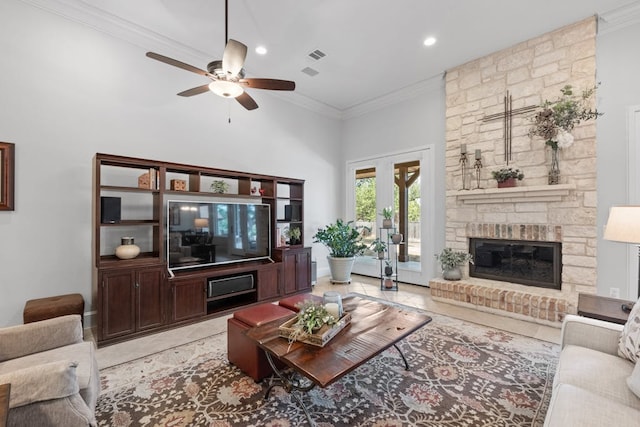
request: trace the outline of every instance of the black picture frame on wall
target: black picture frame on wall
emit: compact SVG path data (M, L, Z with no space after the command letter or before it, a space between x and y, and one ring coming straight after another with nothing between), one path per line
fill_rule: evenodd
M15 157L15 143L0 142L0 211L13 211L15 198L14 199Z

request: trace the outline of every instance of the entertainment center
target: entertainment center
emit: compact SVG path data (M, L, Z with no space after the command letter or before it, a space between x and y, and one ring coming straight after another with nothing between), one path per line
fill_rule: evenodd
M311 291L311 247L304 247L303 180L97 153L94 158L93 243L93 300L97 313L96 343L103 345L229 313L238 307L279 299L284 296ZM139 255L131 259L120 259L114 254L121 241L128 240L140 247ZM284 238L286 234L291 236L289 245Z

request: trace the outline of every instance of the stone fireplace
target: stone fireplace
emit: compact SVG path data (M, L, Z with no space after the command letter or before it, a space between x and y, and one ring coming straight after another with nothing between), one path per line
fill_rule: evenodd
M538 106L546 99L555 99L563 86L569 84L580 90L595 86L595 50L596 18L592 17L449 70L446 75L446 140L445 165L447 181L446 202L446 247L469 252L469 239L489 239L499 245L519 245L531 248L533 243L552 244L558 251L559 285L538 287L489 277L469 277L468 272L462 281L430 280L433 299L559 327L566 313L575 313L579 292L596 293L596 155L595 122L584 122L573 130L574 144L559 151L561 178L559 185L548 185L547 178L551 155L543 140L528 136L533 113L525 107ZM519 168L524 174L524 179L511 188L498 188L490 172L505 167ZM482 169L467 168L463 178L460 163L463 143L467 152L481 154ZM505 108L507 91L514 110L531 112L510 116L508 142L506 136L506 122L486 119L500 114ZM520 269L531 268L535 261L526 250L515 259ZM498 255L484 252L480 264L498 265ZM513 260L504 269L514 268ZM540 249L528 249L531 253Z

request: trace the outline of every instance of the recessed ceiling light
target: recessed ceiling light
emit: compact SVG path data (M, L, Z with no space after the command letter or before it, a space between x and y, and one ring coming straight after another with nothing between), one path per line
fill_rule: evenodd
M429 37L425 39L423 43L424 43L425 46L431 46L435 44L436 42L436 38L434 37Z
M260 55L264 55L268 52L267 51L266 47L262 46L258 46L257 48L256 46L255 52Z

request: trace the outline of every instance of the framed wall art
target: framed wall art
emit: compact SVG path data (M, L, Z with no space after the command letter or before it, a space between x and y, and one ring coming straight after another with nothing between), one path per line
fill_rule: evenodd
M15 145L12 143L0 142L0 210L13 211L14 209L14 181L15 173L14 169L15 165Z

